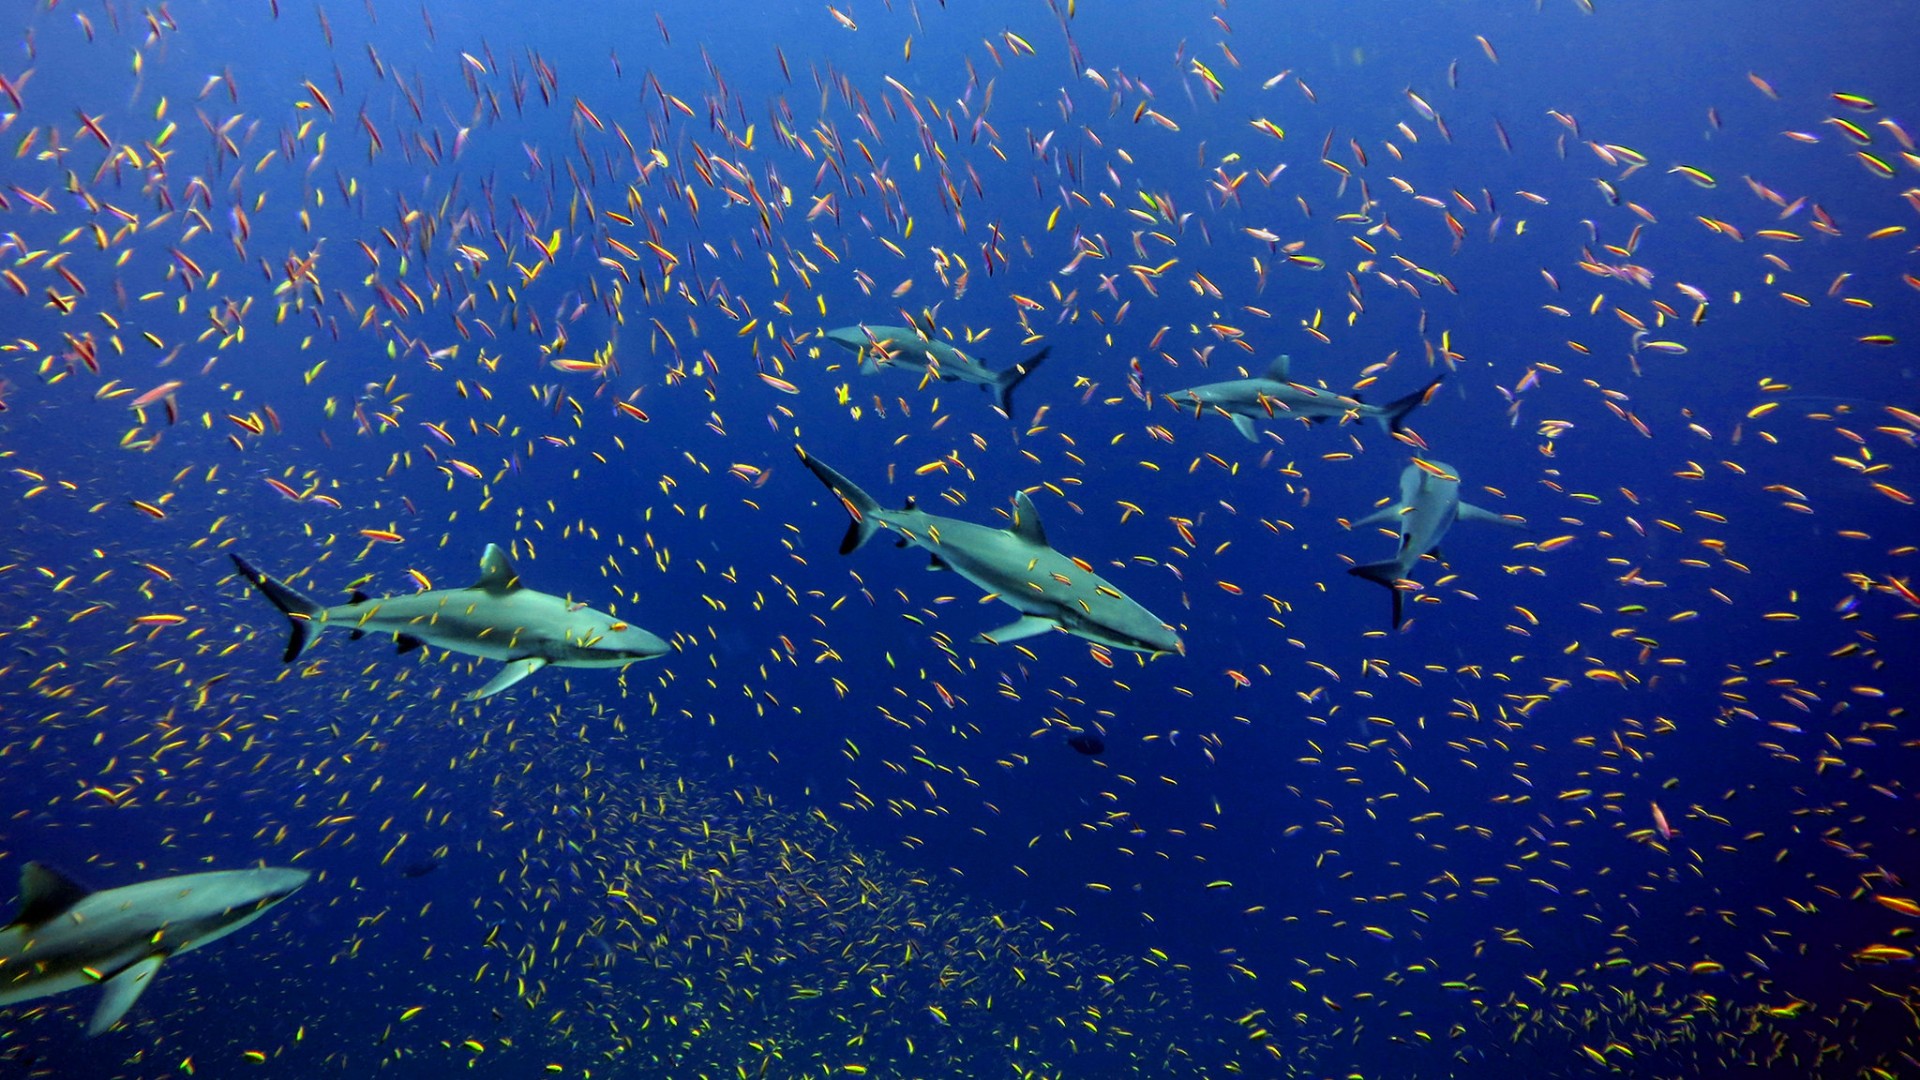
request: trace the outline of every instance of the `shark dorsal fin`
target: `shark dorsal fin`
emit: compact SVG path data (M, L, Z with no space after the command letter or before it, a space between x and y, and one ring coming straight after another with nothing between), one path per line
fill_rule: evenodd
M481 563L482 573L474 588L497 593L509 592L521 588L519 577L505 551L497 545L489 544L482 555Z
M358 589L354 589L350 596L349 603L354 604L361 604L366 602L370 599L369 595L362 590Z
M1046 548L1048 544L1039 515L1031 499L1024 490L1015 493L1015 513L1008 531L1029 543Z
M90 895L90 891L60 872L39 862L31 862L22 867L20 887L20 908L15 923L32 926L44 923L67 911Z
M1290 374L1290 355L1283 354L1272 360L1267 370L1267 378L1276 381L1288 381Z

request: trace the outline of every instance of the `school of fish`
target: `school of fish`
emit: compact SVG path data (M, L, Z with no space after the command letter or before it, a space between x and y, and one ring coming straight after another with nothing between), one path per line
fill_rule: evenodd
M1511 76L1558 62L1462 29L1451 64L1382 88L1381 59L1242 34L1227 4L1143 15L1054 0L991 11L944 3L818 4L759 28L672 8L506 26L445 4L34 2L1 66L0 500L12 508L0 562L0 845L22 897L0 940L0 1070L9 1075L397 1075L454 1067L569 1077L1714 1075L1904 1076L1920 1068L1911 668L1920 624L1920 403L1908 365L1920 315L1920 153L1892 101L1748 73L1661 125L1594 122L1570 82L1541 106ZM1513 5L1569 42L1619 15L1601 0ZM1154 40L1152 71L1114 61L1115 35ZM1768 176L1785 157L1832 187L1800 191Z

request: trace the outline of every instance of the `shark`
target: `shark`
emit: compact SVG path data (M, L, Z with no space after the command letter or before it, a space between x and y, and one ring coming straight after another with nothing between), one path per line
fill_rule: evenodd
M1012 416L1011 392L1047 358L1051 349L1044 346L1020 364L995 372L951 345L909 327L870 325L863 324L826 331L824 337L859 356L861 373L872 375L891 367L920 374L926 378L973 383L993 393L996 408L1005 416Z
M903 509L889 510L838 472L797 448L803 463L839 498L853 519L840 547L841 554L853 553L883 527L900 534L900 546L918 546L930 552L929 569L954 572L1021 613L1015 622L977 636L975 642L990 644L1014 642L1058 630L1104 646L1151 655L1185 652L1183 641L1171 626L1101 578L1087 562L1063 555L1050 546L1035 506L1024 491L1016 492L1011 525L1003 529L932 514L916 508L911 499Z
M135 1003L169 957L201 947L246 927L305 884L311 876L308 871L270 867L179 875L93 892L43 864L31 861L21 870L20 909L13 922L0 930L0 1007L97 984L103 992L86 1031L93 1037L113 1027Z
M1290 356L1283 354L1272 361L1263 376L1210 383L1163 395L1176 408L1192 408L1197 416L1211 411L1228 417L1246 440L1258 441L1255 422L1291 416L1317 422L1355 418L1373 419L1392 435L1401 431L1407 415L1423 403L1446 375L1436 376L1421 389L1381 406L1368 404L1356 397L1308 387L1290 380Z
M581 668L620 667L666 655L672 646L654 634L580 603L524 587L508 556L498 545L489 544L482 555L480 580L465 589L428 590L408 595L369 597L356 591L348 603L327 606L266 575L236 554L231 558L242 575L290 619L291 633L282 661L291 664L330 626L344 626L354 640L371 633L391 634L401 654L426 646L477 657L505 661L507 665L465 700L474 701L498 694L548 665Z
M1391 589L1393 626L1401 626L1404 591L1400 583L1410 581L1413 565L1428 553L1438 557L1438 546L1456 521L1484 522L1525 529L1524 520L1516 516L1499 514L1460 500L1460 479L1452 467L1442 462L1417 459L1403 470L1399 479L1399 499L1352 523L1353 527L1376 523L1391 523L1398 529L1398 553L1391 559L1350 567L1348 572Z

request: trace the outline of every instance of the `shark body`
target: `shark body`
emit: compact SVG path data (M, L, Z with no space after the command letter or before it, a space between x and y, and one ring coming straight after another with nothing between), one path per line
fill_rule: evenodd
M1438 546L1456 521L1478 521L1525 529L1525 523L1517 517L1498 514L1459 499L1460 479L1452 467L1436 460L1407 465L1399 479L1399 500L1353 523L1353 527L1376 523L1392 523L1398 530L1398 551L1392 559L1350 567L1349 573L1383 585L1392 591L1393 624L1397 629L1402 623L1403 591L1399 583L1410 580L1414 565L1425 555L1437 554Z
M910 505L889 511L842 475L800 450L802 461L844 504L854 519L840 547L843 555L858 549L881 527L900 533L902 544L922 547L931 554L930 569L951 570L1022 613L1017 621L974 638L988 644L1013 642L1057 629L1105 646L1147 654L1185 652L1181 639L1170 626L1106 582L1085 563L1059 553L1048 545L1037 511L1024 491L1015 493L1013 523L1005 530L928 513Z
M1445 375L1438 376L1421 389L1382 406L1368 404L1352 396L1312 388L1290 381L1290 357L1284 354L1271 362L1264 376L1205 384L1165 395L1166 400L1178 408L1194 410L1197 416L1212 412L1227 416L1246 440L1257 441L1256 422L1287 418L1303 418L1317 423L1329 420L1344 421L1350 418L1376 420L1388 433L1399 433L1408 414L1424 402Z
M185 874L91 893L42 863L28 863L21 873L21 907L14 922L0 930L0 1007L88 986L101 985L102 996L88 1026L89 1036L101 1034L119 1021L152 981L166 958L204 946L247 926L306 883L311 875L303 870L270 868Z
M827 331L824 337L858 356L862 373L871 375L892 368L942 380L973 383L993 393L996 407L1005 415L1011 416L1011 395L1015 387L1043 363L1050 350L1043 347L1018 365L996 372L946 342L921 334L914 328L860 324Z
M524 587L504 550L490 543L481 558L482 578L471 587L374 598L357 594L346 604L326 606L261 572L235 554L232 559L245 578L290 618L291 634L283 661L291 664L321 632L332 626L344 627L355 639L369 633L391 634L402 654L426 646L482 658L506 661L506 667L466 700L477 700L501 692L544 667L620 667L666 654L672 647L656 635L581 604Z

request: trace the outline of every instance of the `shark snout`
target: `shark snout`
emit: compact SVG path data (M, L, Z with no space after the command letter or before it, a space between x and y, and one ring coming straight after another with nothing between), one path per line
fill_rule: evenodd
M856 354L864 353L870 343L866 335L859 327L846 327L825 332L824 338Z
M287 868L267 867L254 871L255 883L266 898L276 901L286 898L303 886L311 879L312 875L309 871Z

